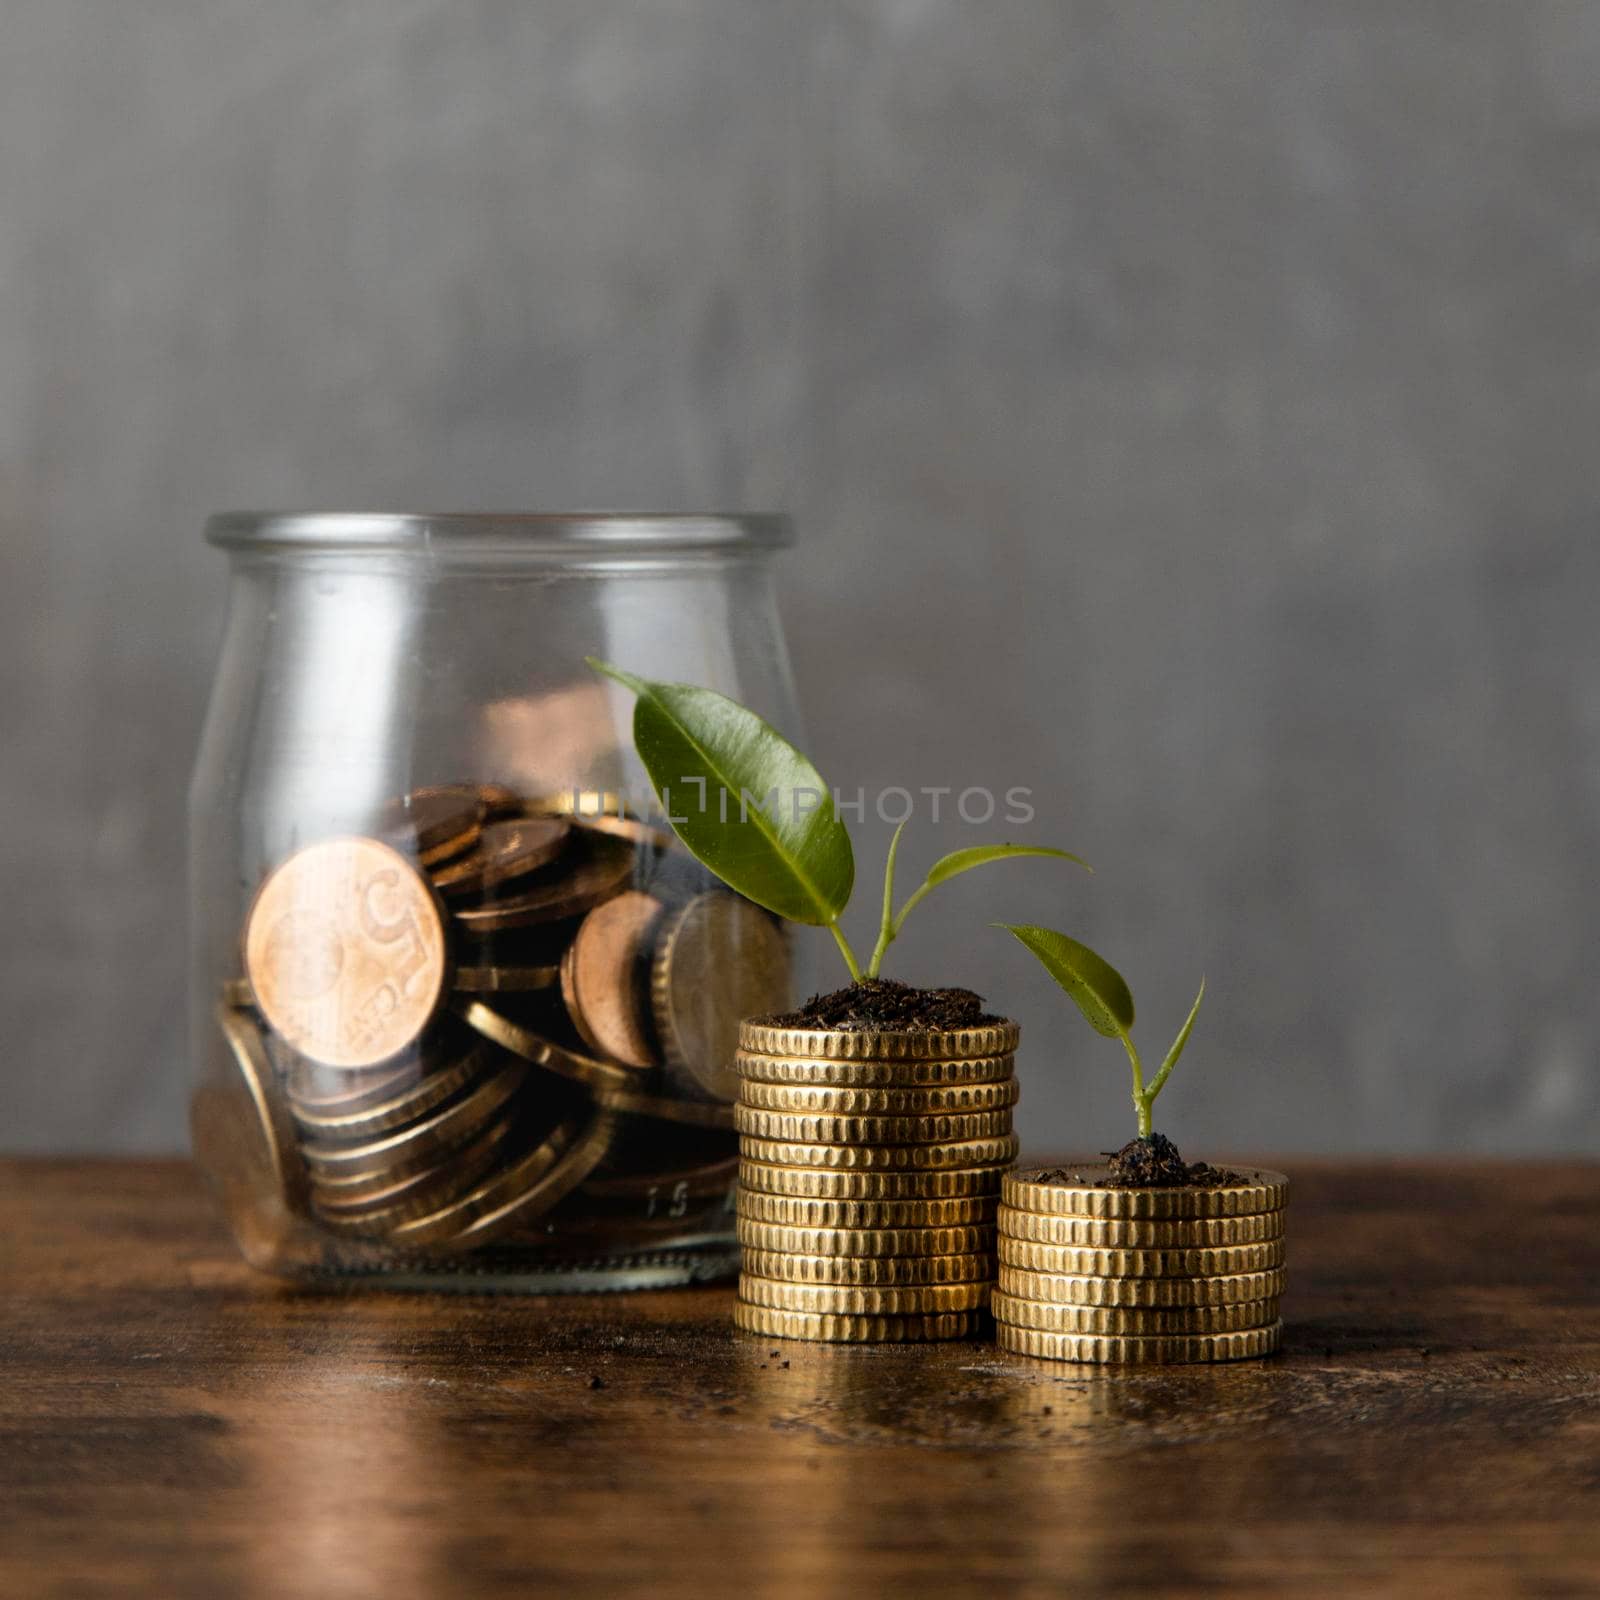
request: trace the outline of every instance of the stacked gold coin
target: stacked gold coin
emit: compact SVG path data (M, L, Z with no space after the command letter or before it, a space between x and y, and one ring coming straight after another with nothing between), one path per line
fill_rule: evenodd
M196 1090L192 1113L197 1153L224 1191L242 1239L269 1218L309 1220L338 1240L450 1255L491 1242L592 1258L670 1238L722 1239L723 1260L731 1265L733 1051L739 1017L789 1001L787 940L773 917L719 887L669 835L627 815L576 815L496 787L455 785L413 792L389 808L370 834L333 837L294 852L263 879L243 927L244 976L225 983L218 1014L228 1065Z
M882 1032L792 1028L747 1021L740 1030L736 1124L740 1133L738 1233L743 1259L734 1319L740 1328L769 1337L854 1342L932 1340L965 1337L980 1328L994 1277L995 1218L1002 1174L1017 1156L1011 1113L1019 1092L1012 1069L1020 1030L1010 1022L962 1029Z
M991 1303L999 1346L1021 1354L1059 1360L1147 1365L1231 1360L1270 1354L1280 1342L1279 1298L1285 1283L1284 1224L1288 1180L1280 1173L1257 1168L1225 1174L1221 1183L1180 1187L1112 1187L1107 1165L1088 1163L1065 1168L1020 1170L1006 1175L998 1215L998 1281Z

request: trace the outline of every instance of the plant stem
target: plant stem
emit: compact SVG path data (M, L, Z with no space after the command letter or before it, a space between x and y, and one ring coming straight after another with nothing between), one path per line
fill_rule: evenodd
M854 952L842 931L836 923L828 923L829 928L845 960L853 982L858 984L862 982L864 976Z
M1155 1096L1154 1092L1146 1092L1140 1059L1132 1040L1125 1032L1120 1037L1131 1063L1133 1079L1133 1099L1138 1121L1138 1133L1140 1137L1149 1137L1152 1130L1152 1107Z
M898 844L905 825L904 820L895 830L889 849L886 864L880 931L866 970L866 976L874 979L879 976L882 959L897 932L893 916L892 904Z

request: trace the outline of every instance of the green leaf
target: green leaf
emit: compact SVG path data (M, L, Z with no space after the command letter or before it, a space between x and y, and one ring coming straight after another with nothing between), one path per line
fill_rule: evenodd
M848 833L837 815L829 789L811 762L759 717L721 694L700 687L648 681L590 657L589 665L637 695L633 725L635 747L676 834L693 855L730 888L792 922L831 926L847 906L854 881L854 860Z
M1063 850L1046 847L1003 844L987 846L975 846L953 852L941 858L929 869L924 886L931 889L961 874L994 861L1024 856L1057 858L1073 862L1092 872L1092 868L1079 857Z
M1033 953L1061 988L1074 1000L1092 1027L1104 1036L1126 1038L1134 1024L1134 1003L1126 982L1110 964L1086 946L1064 934L1035 926L995 924L1008 930Z
M1203 978L1199 990L1189 1013L1166 1057L1148 1092L1150 1101L1154 1101L1181 1055L1188 1041L1205 994L1206 984Z

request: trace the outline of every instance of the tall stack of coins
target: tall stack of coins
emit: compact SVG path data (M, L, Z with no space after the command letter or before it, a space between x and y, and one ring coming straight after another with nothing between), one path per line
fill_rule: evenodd
M995 1274L995 1219L1003 1173L1017 1157L1011 1114L1019 1092L1012 1070L1020 1031L1011 1023L952 1030L878 1032L789 1028L749 1022L740 1029L738 1235L743 1254L735 1321L740 1328L769 1337L851 1342L934 1340L964 1337L980 1329Z
M991 1303L1000 1347L1017 1353L1057 1360L1142 1365L1224 1361L1270 1354L1280 1342L1279 1298L1285 1283L1284 1224L1288 1179L1264 1168L1226 1174L1228 1181L1202 1187L1107 1187L1108 1166L1087 1163L1065 1169L1025 1169L1006 1176L998 1218L999 1279Z
M733 1058L739 1017L789 1002L788 944L776 919L718 886L668 834L623 814L578 815L504 789L461 784L415 791L388 808L371 834L324 839L296 851L264 877L241 932L245 976L226 982L217 1007L226 1065L198 1087L191 1108L197 1155L222 1189L241 1241L302 1223L340 1246L451 1257L490 1244L574 1260L720 1241L724 1266L732 1266Z

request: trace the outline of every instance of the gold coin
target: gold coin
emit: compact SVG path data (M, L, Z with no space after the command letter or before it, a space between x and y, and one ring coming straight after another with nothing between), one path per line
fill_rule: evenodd
M719 1129L733 1129L733 1106L644 1093L607 1087L594 1089L594 1102L612 1112L695 1126Z
M432 881L437 889L451 897L482 892L526 876L553 861L561 854L572 828L564 818L513 818L484 825L474 848L432 872Z
M399 1223L437 1209L479 1182L494 1164L507 1137L513 1119L505 1118L497 1121L441 1164L422 1171L359 1203L344 1203L341 1196L314 1189L313 1209L319 1221L333 1231L379 1238Z
M301 1130L313 1140L348 1141L365 1140L424 1117L480 1074L487 1062L488 1046L476 1046L456 1060L427 1075L406 1074L406 1081L386 1098L359 1108L340 1107L328 1111L305 1106L291 1096L291 1111Z
M413 1052L386 1067L362 1070L328 1069L298 1057L291 1063L284 1080L286 1094L292 1110L304 1110L314 1115L336 1114L364 1110L385 1102L418 1080L428 1069L417 1053Z
M881 1172L800 1168L768 1163L744 1154L739 1170L740 1188L750 1191L834 1200L895 1200L942 1199L999 1195L1004 1167L999 1165L942 1171L921 1170Z
M790 1282L868 1285L936 1284L993 1281L995 1270L992 1254L869 1257L817 1256L778 1251L766 1251L745 1247L742 1252L742 1269L753 1276Z
M1021 1299L996 1288L990 1306L997 1323L1056 1332L1103 1334L1139 1337L1234 1332L1268 1325L1278 1320L1279 1301L1275 1298L1215 1306L1160 1308L1110 1307Z
M794 1312L753 1305L735 1300L734 1323L741 1330L769 1337L825 1342L914 1342L968 1338L980 1330L985 1322L981 1312L958 1312L897 1316L858 1316Z
M455 1099L422 1120L401 1129L354 1144L323 1141L302 1143L302 1153L312 1172L332 1176L389 1172L396 1176L437 1164L443 1154L466 1142L504 1108L522 1086L527 1076L525 1065L517 1061L487 1075Z
M784 1166L866 1171L879 1170L943 1170L1011 1165L1020 1145L1014 1135L928 1145L852 1145L803 1143L767 1140L743 1135L740 1150L745 1161Z
M532 927L581 915L622 889L634 870L635 852L626 841L578 829L560 874L534 883L516 894L454 909L455 918L467 932L479 935L508 929Z
M1281 1172L1251 1168L1237 1169L1242 1183L1216 1186L1121 1188L1097 1186L1111 1171L1105 1163L1078 1163L1056 1168L1020 1169L1008 1177L1005 1193L1008 1206L1048 1215L1081 1215L1114 1219L1172 1219L1235 1216L1282 1210L1287 1203L1288 1180Z
M743 1083L836 1088L855 1091L873 1089L911 1090L1008 1082L1014 1077L1014 1054L1008 1053L981 1057L940 1060L916 1059L877 1061L784 1058L741 1050L736 1059L736 1071Z
M457 966L452 986L459 992L482 993L512 993L535 992L554 987L560 980L560 968L555 965L536 966Z
M425 868L432 869L449 862L471 851L477 844L481 836L482 824L477 820L473 820L454 837L446 839L429 849L417 851L417 864Z
M782 1113L740 1104L735 1107L735 1126L744 1135L770 1140L849 1145L886 1145L946 1143L998 1137L1011 1133L1012 1115L1009 1108L996 1111L895 1117L813 1115Z
M738 1048L755 1055L817 1061L898 1062L917 1060L952 1060L1014 1054L1020 1039L1020 1029L1013 1021L962 1029L892 1030L802 1029L749 1020L740 1025Z
M389 1236L394 1244L457 1251L469 1250L528 1223L551 1208L586 1179L604 1157L613 1136L612 1118L604 1112L596 1114L585 1127L564 1123L526 1156L494 1173L465 1194L432 1213L398 1224Z
M738 1213L753 1220L799 1227L862 1228L895 1227L942 1227L979 1224L992 1227L998 1205L997 1196L938 1199L877 1200L824 1199L739 1190L737 1202Z
M907 1315L981 1310L988 1302L991 1285L982 1281L940 1285L866 1286L795 1283L743 1274L739 1281L738 1298L746 1304L796 1312L860 1316Z
M1281 1269L1208 1277L1170 1278L1109 1278L1054 1274L1013 1267L1001 1261L996 1278L1002 1291L1022 1299L1093 1306L1162 1308L1231 1305L1279 1297L1286 1286L1287 1274Z
M472 999L464 1003L457 1001L457 1010L462 1019L484 1036L527 1061L593 1088L626 1088L637 1080L636 1070L583 1056L549 1041L480 1000Z
M221 1194L227 1214L243 1245L269 1250L288 1230L291 1217L304 1211L309 1195L308 1176L297 1150L293 1125L280 1101L259 1026L248 1014L222 1005L215 1014L229 1050L229 1063L221 1079L206 1081L195 1090L190 1109L192 1145L195 1157Z
M1232 1217L1161 1220L1132 1220L1050 1216L1003 1207L999 1216L1000 1231L1010 1237L1055 1244L1128 1249L1169 1249L1251 1244L1283 1237L1285 1212L1279 1211Z
M413 1042L432 1020L445 994L448 965L442 915L430 887L401 854L375 839L343 837L304 847L272 872L259 890L245 926L245 964L258 1006L272 1030L303 1055L330 1068L366 1068L392 1058Z
M995 1231L990 1225L904 1228L806 1228L759 1221L741 1215L736 1230L740 1244L756 1250L818 1256L923 1256L991 1253L995 1247Z
M1019 1086L1015 1080L916 1088L852 1088L836 1086L761 1082L742 1077L738 1100L745 1106L791 1115L889 1116L894 1117L995 1112L1013 1106L1019 1097Z
M1105 1249L1031 1242L1000 1235L997 1246L998 1257L1004 1264L1052 1274L1126 1278L1215 1277L1270 1270L1283 1264L1285 1253L1282 1239L1235 1246L1162 1249Z
M559 969L563 1000L574 1027L591 1049L629 1066L645 1070L658 1064L641 966L652 945L664 911L661 902L647 894L628 889L588 913L563 957Z
M1274 1322L1266 1326L1229 1333L1133 1337L1057 1332L996 1324L996 1344L1004 1351L1040 1358L1099 1364L1153 1365L1207 1363L1262 1357L1276 1351L1281 1344L1282 1322Z
M378 829L406 854L419 856L425 863L464 837L470 839L483 820L484 806L478 793L472 786L452 784L417 789L388 805L383 813Z
M734 1064L741 1017L787 1005L790 995L790 963L787 939L771 915L737 896L718 890L697 895L672 916L660 932L651 969L651 1002L657 1036L670 1074L690 1089L727 1102L736 1098L739 1083Z

